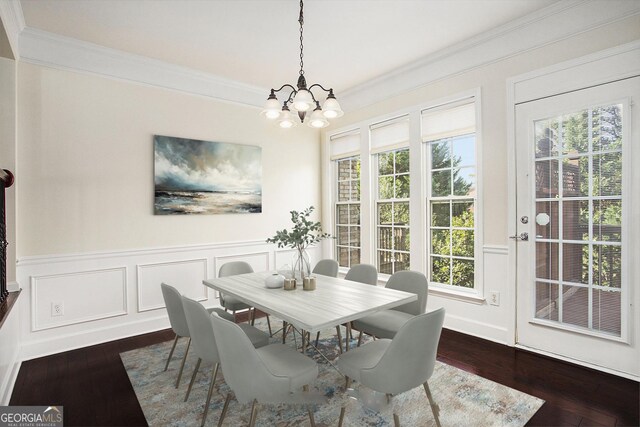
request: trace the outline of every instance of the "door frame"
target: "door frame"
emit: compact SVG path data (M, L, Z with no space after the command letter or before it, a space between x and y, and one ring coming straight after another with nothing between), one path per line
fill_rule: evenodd
M508 198L507 207L507 236L515 236L517 228L516 197L516 132L515 119L516 105L612 82L640 75L640 40L618 46L507 79L507 160L508 164L507 189ZM517 242L508 238L508 291L506 298L512 309L508 312L507 327L508 345L525 348L517 344ZM552 357L635 380L640 382L640 377L626 374L543 351L526 347L527 351L532 351ZM630 316L629 327L639 329L638 320ZM637 299L640 290L629 296ZM635 330L633 335L638 336L640 331Z

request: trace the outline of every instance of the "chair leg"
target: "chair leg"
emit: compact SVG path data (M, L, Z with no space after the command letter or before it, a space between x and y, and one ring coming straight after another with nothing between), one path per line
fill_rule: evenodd
M227 409L228 411L228 407L231 397L231 393L228 393L226 397L224 405L219 419L218 426L218 427L222 427L223 421L226 415Z
M211 399L215 381L217 374L219 366L219 363L216 363L214 369L212 376L211 383L209 389L204 411L201 427L203 427L205 424Z
M336 326L337 335L339 348L339 354L341 354L343 353L342 346L342 339L341 332L339 324L338 326Z
M439 418L439 405L434 402L427 382L426 381L423 385L433 413L435 418L436 424L437 427L441 427L440 421Z
M180 337L176 334L171 350L165 366L164 371L167 371L168 367L172 357L178 341L179 338Z
M191 340L191 338L189 338L188 342L183 359L181 365L178 376L175 386L175 388L178 388L180 382L184 367L187 357L190 346Z
M316 336L315 345L316 349L318 347L320 335L320 332L318 331Z
M250 323L253 327L255 324L256 312L256 308L254 307L249 309L250 313L248 314L252 315L250 317Z
M394 423L394 427L400 427L400 422L398 414L393 413Z
M271 326L270 322L270 318L268 314L267 313L266 318L267 319L269 334L271 338L273 335Z
M193 372L192 376L186 395L184 399L185 403L187 401L189 396L195 379L201 363L202 359L198 358L195 368Z
M314 417L313 412L309 407L307 410L311 426L312 427L316 427L315 421ZM309 392L309 386L304 384L303 389L305 392ZM310 334L309 337L310 339Z
M287 327L287 322L285 321L283 321L282 343L284 344L286 343Z
M344 419L346 409L345 407L341 407L341 409L339 419L338 427L342 427Z
M255 398L252 404L251 413L251 415L249 425L249 427L254 427L257 418L258 408L257 400Z
M348 389L351 383L351 379L349 377L345 377L345 390Z
M363 336L363 331L360 331L359 334L357 345L357 347L360 347L362 342Z

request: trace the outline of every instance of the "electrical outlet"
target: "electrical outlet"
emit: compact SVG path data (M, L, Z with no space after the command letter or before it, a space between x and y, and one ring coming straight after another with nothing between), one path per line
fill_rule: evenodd
M63 302L52 302L51 305L51 315L52 317L63 316L64 314L64 307Z
M488 302L490 305L499 306L500 304L500 293L496 291L490 291L489 294Z

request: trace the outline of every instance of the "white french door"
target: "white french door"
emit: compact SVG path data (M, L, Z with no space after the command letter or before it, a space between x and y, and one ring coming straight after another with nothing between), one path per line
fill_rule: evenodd
M640 377L640 355L638 343L638 311L640 288L640 254L638 240L640 229L640 117L637 106L640 101L640 76L516 105L516 140L517 236L513 236L517 241L517 343L522 346L581 362L632 377Z

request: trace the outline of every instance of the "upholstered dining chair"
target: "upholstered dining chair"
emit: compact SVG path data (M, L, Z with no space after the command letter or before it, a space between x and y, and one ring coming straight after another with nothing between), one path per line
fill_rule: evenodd
M337 261L332 259L323 259L318 262L314 268L312 272L315 274L327 276L332 277L337 277L339 268L339 265Z
M429 388L428 381L434 371L438 345L444 319L445 309L441 308L431 312L414 316L399 329L393 340L383 339L371 342L339 356L337 363L338 370L346 376L346 387L349 387L351 379L359 382L362 386L387 394L388 398L423 385L425 392L438 427L440 427L439 414L439 407L434 401ZM394 411L393 415L395 427L399 427L400 423L399 415ZM346 407L342 407L338 426L342 426Z
M343 279L371 285L377 285L378 277L377 267L369 264L358 264L351 267ZM338 338L339 350L342 354L342 343L340 327L339 324L336 328ZM350 340L349 331L347 328L346 335L346 340ZM316 337L316 347L318 346L319 336L319 332Z
M368 264L358 264L351 267L343 279L347 280L354 281L361 283L372 285L377 285L378 276L378 272L376 267L372 265Z
M161 288L171 327L176 335L166 363L164 371L167 371L170 362L179 339L183 337L189 338L176 382L175 387L178 388L181 378L191 342L190 333L186 319L181 299L181 295L177 289L165 283L161 283Z
M233 296L229 295L225 295L221 293L220 298L221 305L227 310L230 310L234 316L236 311L248 309L250 314L249 319L252 325L255 323L255 309ZM219 270L218 277L226 277L243 274L251 273L255 272L249 263L242 261L234 261L232 262L228 262L222 265ZM272 335L272 333L269 316L267 313L266 317L270 336Z
M211 381L209 388L201 425L204 426L206 419L214 385L219 368L220 360L218 349L213 331L209 312L198 302L182 296L181 300L184 310L186 320L191 334L191 338L193 345L193 351L198 358L184 400L187 401L202 361L208 362L214 364ZM238 327L247 336L252 346L259 347L267 345L269 341L269 336L265 333L252 326L244 323ZM222 310L214 310L215 313L228 321L233 322L232 316Z
M252 402L251 414L249 426L254 427L258 411L258 403L270 404L291 403L295 397L295 392L302 388L308 391L308 386L318 377L318 367L314 361L288 346L281 344L273 344L255 349L238 325L213 314L211 318L221 361L221 366L226 383L230 387L238 401L243 404ZM228 393L220 417L218 426L222 426L232 394ZM307 409L311 424L315 426L312 409Z
M424 274L413 271L400 271L393 274L387 281L386 288L399 290L417 294L417 300L388 310L381 311L354 321L352 323L353 327L359 331L358 346L360 346L364 332L377 338L393 338L399 329L410 319L425 312L427 300L428 288L428 282Z

